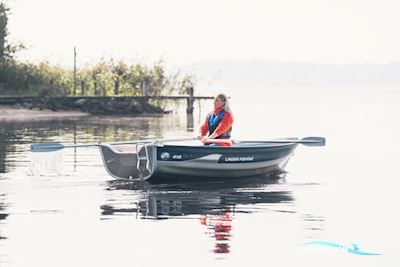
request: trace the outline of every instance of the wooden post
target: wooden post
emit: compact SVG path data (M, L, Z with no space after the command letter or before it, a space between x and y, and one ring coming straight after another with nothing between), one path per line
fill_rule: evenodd
M50 86L49 87L51 88L49 88L52 94L54 90L54 82L52 78L50 81Z
M76 139L77 141L77 132L76 121L74 121L73 128L73 141L75 145L77 144ZM76 172L77 166L77 152L76 154L77 150L75 146L74 148L74 172Z
M73 84L73 94L75 97L76 93L76 89L77 85L76 80L76 48L74 45L74 69Z
M189 95L187 99L187 113L189 114L193 114L194 106L193 108L194 102L194 88L192 87L188 87L187 90L188 95Z
M199 117L198 121L201 122L202 120L202 116L201 111L202 113L201 106L201 99L200 99L197 101L198 105L198 109Z
M93 76L94 82L94 96L97 96L97 85L96 76Z
M145 76L142 80L141 84L142 86L141 85L142 89L142 95L143 97L147 95L148 89L148 78Z
M192 132L194 131L194 118L193 113L187 113L187 131Z
M119 78L117 75L114 85L114 95L118 96L119 94Z
M67 94L64 83L62 83L60 89L61 94L62 96L66 96Z
M84 96L85 94L85 82L83 79L81 82L81 95Z
M106 96L106 88L105 81L103 81L102 84L102 96Z

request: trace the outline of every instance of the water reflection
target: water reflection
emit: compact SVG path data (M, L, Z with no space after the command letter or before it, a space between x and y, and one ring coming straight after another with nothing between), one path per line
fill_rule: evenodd
M193 132L194 130L194 115L191 113L187 113L186 119L187 117L186 124L186 128L188 132Z
M313 213L305 212L300 215L302 221L304 225L303 228L305 232L305 238L310 239L314 239L318 237L320 232L324 231L325 223L325 217L321 215L317 212Z
M269 191L269 185L276 184L283 180L274 180L263 177L253 177L251 178L241 179L206 181L199 181L183 182L179 180L175 182L169 179L168 184L151 182L110 181L107 190L112 191L116 190L123 191L124 199L113 199L120 194L112 194L108 202L111 204L106 204L101 207L103 215L115 215L127 213L137 213L136 216L144 219L166 219L170 217L196 215L208 214L209 215L218 215L225 214L227 207L234 209L234 213L243 212L255 212L256 210L246 209L246 207L236 208L239 205L272 204L277 203L290 203L294 201L290 191Z
M255 220L260 221L266 218L271 225L279 225L281 221L290 221L295 225L299 219L304 222L307 237L324 228L323 217L314 215L313 210L303 211L294 201L297 191L302 190L302 186L288 186L284 180L276 177L256 177L244 179L196 181L185 182L176 180L146 182L108 181L109 177L101 166L98 150L65 150L63 163L69 171L73 165L73 172L64 172L54 178L44 176L39 179L26 176L24 166L28 165L28 144L46 142L81 143L89 143L101 141L119 141L143 138L160 137L174 129L181 133L187 132L185 123L173 116L162 118L109 118L44 122L32 122L0 124L0 172L7 172L7 179L0 180L0 237L7 236L0 246L15 239L12 232L2 230L2 226L9 226L12 220L23 220L24 216L19 217L14 215L20 205L24 206L27 199L9 197L28 190L34 196L38 196L30 205L28 216L32 221L45 213L50 220L61 215L76 216L71 211L82 205L84 211L95 215L100 228L110 226L129 231L139 228L141 224L123 224L118 220L122 218L134 221L140 220L153 221L164 220L164 224L157 223L157 227L161 227L168 232L181 222L188 222L191 231L193 226L205 235L206 249L220 255L234 253L232 242L238 243L243 242L238 236L239 225L247 225L251 229ZM66 197L65 206L60 206L58 202L44 209L40 200L43 195L52 196L52 200L60 196ZM80 197L93 201L88 209L83 203L77 203ZM250 213L252 217L251 224L241 219ZM9 188L8 195L2 195L1 188ZM81 216L82 223L94 223ZM27 186L22 187L14 186L19 183ZM275 217L280 221L274 222Z
M23 131L14 125L12 124L3 124L1 125L0 126L0 173L5 173L6 171L6 162L7 154L11 154L16 152L17 151L17 147L12 145L15 144L19 144L24 142L24 138Z
M102 219L111 219L117 216L132 216L137 219L163 220L168 219L192 219L199 220L199 224L205 228L205 233L214 240L213 253L230 253L230 247L229 243L232 233L232 223L237 213L250 213L270 211L279 212L293 212L292 205L294 200L291 192L271 188L283 180L270 180L263 177L252 177L254 178L225 180L181 182L182 180L168 183L111 181L107 190L107 199L105 204L100 207Z
M0 136L1 140L0 138L0 173L5 173L5 166L6 152L6 148L3 140Z
M9 214L6 213L5 208L6 208L4 202L6 195L7 194L1 193L0 196L0 226L2 225L4 220L8 217ZM5 237L3 237L1 231L0 233L0 239L5 239ZM1 226L0 228L1 230Z
M229 242L231 237L232 221L233 215L233 211L230 206L226 206L224 214L218 215L209 215L205 214L201 215L200 223L208 228L206 234L212 236L215 240L215 245L213 251L215 253L230 253L230 246Z
M21 158L22 152L27 152L29 144L34 143L58 142L71 143L82 143L105 142L133 140L144 138L157 138L161 136L170 129L175 129L178 131L184 131L184 124L179 120L173 120L171 115L166 115L163 117L98 117L73 118L60 120L42 121L28 121L0 122L0 173L4 173L12 171L14 167L19 167L26 162ZM76 153L76 149L73 160L75 170L77 164Z

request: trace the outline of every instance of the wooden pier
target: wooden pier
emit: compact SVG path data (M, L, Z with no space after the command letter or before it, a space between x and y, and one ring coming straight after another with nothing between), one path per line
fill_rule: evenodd
M0 96L0 105L12 105L20 103L29 102L40 101L45 98L61 100L64 99L70 99L71 101L76 100L82 99L91 100L89 99L98 100L104 100L106 101L118 99L134 99L139 101L144 99L145 100L182 100L187 99L190 103L196 100L211 100L215 97L209 96L199 96L179 95L173 95L169 96L63 96L49 97L27 96Z
M82 95L55 96L46 96L42 97L36 96L0 96L0 105L19 105L24 107L57 110L73 110L80 109L92 113L101 113L105 114L110 113L137 113L148 112L161 113L162 110L149 104L149 100L186 100L187 108L187 114L193 114L194 108L194 102L197 100L210 100L214 98L211 96L194 96L194 91L191 87L187 89L187 95L152 96L145 95L141 96L86 96Z

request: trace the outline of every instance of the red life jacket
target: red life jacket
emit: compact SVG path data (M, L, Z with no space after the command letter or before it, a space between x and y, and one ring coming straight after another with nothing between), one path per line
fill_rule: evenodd
M223 109L219 114L215 116L214 113L215 112L211 112L208 119L208 130L210 135L214 132L220 123L225 112ZM220 139L224 139L229 138L231 137L232 127L231 127L228 131L224 133L217 137L215 138Z

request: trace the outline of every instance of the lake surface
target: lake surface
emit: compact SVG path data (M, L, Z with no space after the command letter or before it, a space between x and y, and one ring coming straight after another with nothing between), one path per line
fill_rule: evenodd
M299 146L288 164L286 177L278 180L255 178L240 180L156 183L116 181L107 174L102 164L99 152L96 148L66 149L62 152L46 153L29 153L29 144L51 142L74 143L91 143L101 141L118 141L144 138L190 136L194 134L188 126L183 107L175 113L161 117L137 118L98 118L0 123L0 266L135 266L139 264L189 266L239 266L244 264L314 266L395 266L399 261L399 182L400 91L384 88L361 88L353 89L317 88L261 90L253 89L250 94L243 89L227 88L235 117L234 137L239 140L264 139L280 137L326 136L328 145L324 148ZM195 129L213 104L207 101L196 107L194 118ZM378 256L364 256L350 251L361 251L383 254ZM328 242L343 245L337 248L320 242Z

